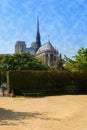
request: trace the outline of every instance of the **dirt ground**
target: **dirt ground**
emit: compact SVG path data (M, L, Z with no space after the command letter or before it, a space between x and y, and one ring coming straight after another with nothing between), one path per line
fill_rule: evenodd
M53 96L38 98L18 98L4 97L0 97L0 130L87 130L87 95L67 95L65 96Z

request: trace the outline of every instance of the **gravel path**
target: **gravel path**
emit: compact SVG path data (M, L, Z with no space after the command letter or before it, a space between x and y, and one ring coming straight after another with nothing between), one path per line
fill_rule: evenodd
M81 95L75 96L77 95L71 96L73 95L69 95L65 96L54 96L39 98L20 98L2 97L0 95L0 130L87 130L87 95Z

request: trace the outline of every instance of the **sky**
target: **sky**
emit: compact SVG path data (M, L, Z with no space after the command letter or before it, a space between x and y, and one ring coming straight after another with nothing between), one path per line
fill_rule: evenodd
M65 56L71 57L77 54L78 49L82 49L80 47L87 48L87 0L0 0L0 54L6 53L4 54L11 53L11 54L15 53L15 45L16 41L25 41L28 48L29 46L30 48L31 43L36 40L37 24L37 16L39 16L40 31L41 39L41 43L43 44L48 41L48 37L50 34L50 41L55 48L63 55L61 56L67 55Z

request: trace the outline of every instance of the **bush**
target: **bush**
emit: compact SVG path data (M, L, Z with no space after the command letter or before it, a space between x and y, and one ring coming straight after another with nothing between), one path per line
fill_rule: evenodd
M7 74L7 81L8 91L10 94L13 89L16 95L17 94L21 94L21 90L24 89L39 89L44 90L49 93L50 92L64 93L68 94L66 93L82 93L87 91L87 73L75 73L65 72L67 71L62 72L54 70L55 71L8 71Z
M77 93L78 91L77 86L73 85L69 85L64 88L64 93L73 94Z
M15 94L20 94L22 89L40 89L48 91L52 91L50 92L57 90L63 89L64 86L65 88L65 86L70 84L71 80L71 78L70 73L66 72L52 71L8 71L7 74L7 84L9 93L12 91L10 90L14 90Z
M0 87L1 85L1 70L0 72Z
M78 87L78 92L82 93L80 92L86 92L87 90L87 73L83 73L75 72L76 73L72 73L72 76L73 84Z

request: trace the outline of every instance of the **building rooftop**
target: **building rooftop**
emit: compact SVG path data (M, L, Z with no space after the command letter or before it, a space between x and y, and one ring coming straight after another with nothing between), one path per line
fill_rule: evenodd
M27 53L31 55L35 55L36 49L31 47L29 48L23 48L23 50L22 51Z
M48 42L44 43L38 50L36 53L36 54L40 53L44 51L57 51L55 49L50 42L49 40Z

